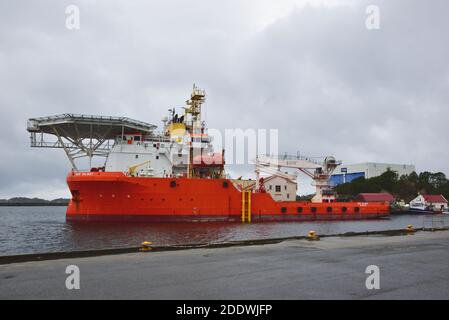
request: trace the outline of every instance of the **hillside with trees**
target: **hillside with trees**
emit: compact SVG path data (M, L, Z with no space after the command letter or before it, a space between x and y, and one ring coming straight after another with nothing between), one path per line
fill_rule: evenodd
M336 191L339 197L344 197L353 198L360 193L369 193L388 192L397 198L408 202L417 196L418 193L425 194L442 194L447 200L449 197L449 182L444 173L439 172L435 173L427 172L422 172L418 175L415 171L409 175L400 176L394 171L389 170L379 176L367 179L363 178L358 178L349 183L342 184L334 187L334 191Z
M62 199L46 200L38 198L14 197L16 198L6 199L0 199L0 206L67 206L69 202L69 199Z

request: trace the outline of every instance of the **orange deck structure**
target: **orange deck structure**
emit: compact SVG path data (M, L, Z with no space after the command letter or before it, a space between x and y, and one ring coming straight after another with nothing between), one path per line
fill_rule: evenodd
M302 201L275 202L269 193L259 192L241 191L237 189L229 179L179 178L144 177L132 177L120 172L71 172L67 177L67 182L72 194L72 198L67 209L67 221L128 221L181 222L217 221L230 222L287 221L334 220L354 220L385 217L389 215L390 207L388 203L337 202L329 203L317 203Z

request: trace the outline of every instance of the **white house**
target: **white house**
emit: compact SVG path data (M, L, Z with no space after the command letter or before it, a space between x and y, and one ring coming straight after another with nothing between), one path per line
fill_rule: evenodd
M264 185L266 192L270 193L275 201L296 201L297 185L296 181L285 177L273 175L264 179Z
M270 194L275 201L296 201L297 188L297 184L296 180L286 177L277 175L274 175L264 178L263 183L266 192ZM233 182L236 187L240 190L252 190L256 189L257 185L255 180L234 179Z
M419 195L414 199L410 202L410 209L415 210L420 210L443 211L447 211L448 209L448 202L443 195L439 194L441 195Z

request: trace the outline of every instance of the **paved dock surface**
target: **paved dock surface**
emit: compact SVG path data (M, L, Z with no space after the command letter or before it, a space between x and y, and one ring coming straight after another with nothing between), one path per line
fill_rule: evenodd
M137 253L85 258L8 264L0 266L0 299L7 299L449 299L449 231L435 232L421 232L407 236L334 237L312 242L305 240L285 241L277 244L145 253ZM367 265L377 265L380 270L380 290L366 290L365 281L368 276L365 272ZM65 271L68 265L77 265L80 270L80 290L68 290L65 285L67 275Z

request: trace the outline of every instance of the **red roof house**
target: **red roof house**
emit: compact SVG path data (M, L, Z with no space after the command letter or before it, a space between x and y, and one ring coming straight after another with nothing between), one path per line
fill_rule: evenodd
M387 193L360 193L357 197L359 201L364 202L388 202L390 203L395 201L395 199L391 194Z
M448 203L448 201L444 196L440 194L441 195L422 195L424 198L426 202L431 203Z
M447 211L448 209L448 202L443 195L427 195L419 194L417 197L410 202L410 208L414 210L429 210L437 212L442 211Z

